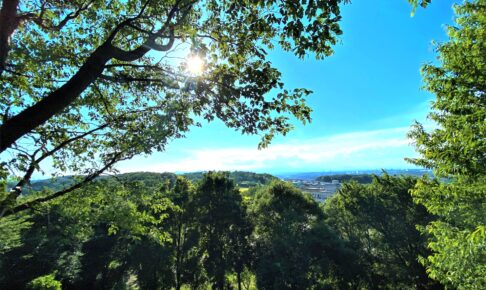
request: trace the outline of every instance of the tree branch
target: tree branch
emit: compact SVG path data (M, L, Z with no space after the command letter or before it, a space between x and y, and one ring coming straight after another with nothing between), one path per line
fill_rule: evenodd
M24 110L8 120L0 126L0 152L4 151L20 138L35 128L43 124L54 115L59 113L69 106L79 95L101 75L105 64L111 59L113 54L111 45L105 43L95 50L78 71L70 80L60 87L32 106Z
M83 4L75 10L69 13L61 20L56 25L52 24L45 24L43 17L46 11L45 6L47 2L45 2L41 5L40 12L38 15L35 13L29 13L23 14L18 17L20 23L27 21L31 21L33 22L43 29L57 31L61 30L69 21L79 17L81 13L87 10L95 0L91 0L84 4Z
M37 198L28 202L15 206L11 209L3 210L3 214L0 214L0 218L10 216L26 210L32 209L32 207L43 202L47 202L80 188L84 185L92 181L101 175L105 171L117 162L121 160L122 152L120 152L115 154L109 162L108 162L101 168L91 174L87 176L81 181L65 189L59 191L53 194L46 196Z
M106 80L118 83L124 83L139 82L156 83L160 83L169 86L169 85L166 81L161 79L147 78L137 78L123 75L117 76L101 75L100 78Z
M126 53L115 47L108 41L107 41L92 53L78 71L71 79L58 89L52 92L46 97L32 106L24 110L15 116L9 119L0 126L0 152L2 152L12 145L17 140L35 128L43 124L54 115L59 113L69 106L79 95L101 75L105 65L110 59L120 57L123 53L127 61L135 60L143 56L149 49L143 47L134 52Z
M161 45L156 42L157 36L149 36L145 44L131 51L125 51L114 46L112 42L118 32L125 26L137 18L131 18L121 22L113 31L105 42L92 53L74 76L62 86L49 94L43 99L9 119L0 126L0 153L4 151L24 135L30 132L37 127L43 124L53 116L63 111L82 93L97 79L101 76L107 62L112 59L116 59L129 62L139 59L152 49L162 51L166 51L170 49L174 42L174 27L170 24L179 9L180 0L173 7L168 14L165 23L159 31L161 33L168 29L170 34L169 40L167 44ZM148 0L138 16L140 17L149 1ZM186 5L188 10L184 11L184 18L191 7ZM16 0L5 0L3 1L11 2Z
M171 25L169 28L169 40L167 44L163 45L157 44L156 40L158 38L157 34L153 34L149 36L146 42L137 48L130 51L126 51L116 47L113 47L114 51L114 58L120 61L130 62L138 59L145 55L149 51L152 49L159 51L167 51L172 48L175 40L174 35L174 29Z
M33 161L30 165L23 178L18 182L16 186L23 187L26 183L30 181L31 176L38 164L48 157L51 156L69 144L75 141L83 138L95 132L103 129L107 127L109 123L105 123L105 124L79 135L72 138L66 140L60 143L52 149L44 153L38 158Z

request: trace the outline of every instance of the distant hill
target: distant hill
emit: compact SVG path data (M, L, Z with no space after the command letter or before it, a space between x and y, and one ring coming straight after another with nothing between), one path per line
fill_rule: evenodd
M372 175L374 174L379 176L383 174L382 170L351 170L349 171L340 171L318 172L300 172L281 174L277 174L278 177L284 179L293 179L312 180L316 180L321 177L325 176L348 175ZM421 176L426 175L433 176L432 171L425 169L384 169L390 175L398 175ZM332 179L338 179L337 177Z
M126 183L131 183L138 182L143 183L145 187L150 187L154 188L158 187L167 180L172 183L177 177L177 175L173 173L135 172L131 173L127 173L110 176L102 176L97 179L111 179ZM24 187L22 193L25 195L32 191L40 191L48 189L54 191L58 191L68 187L74 183L77 177L75 176L64 176L50 179L38 180L32 181L30 185ZM269 174L259 174L251 172L235 171L230 172L230 178L233 179L238 186L244 188L267 184L278 178ZM204 172L197 172L184 174L182 175L193 182L196 182L202 179ZM9 189L17 184L9 181L8 185Z
M379 175L383 174L381 170L369 170L365 171L325 172L296 173L279 175L280 178L289 179L317 180L327 182L337 179L341 182L352 180L362 183L367 183L371 182L373 174ZM135 172L133 173L126 173L113 176L103 176L98 179L117 179L122 182L141 182L148 187L158 187L162 183L168 180L172 182L176 179L177 175L173 173ZM231 171L230 178L234 180L237 185L242 188L248 188L259 185L265 185L279 178L269 174L240 171ZM50 189L54 191L60 190L69 186L75 182L76 176L65 176L52 179L36 180L32 181L31 184L23 189L23 194L27 194L31 191L40 191L44 189ZM431 171L419 169L411 169L409 170L387 170L386 172L391 175L411 175L413 176L432 175ZM202 179L204 172L183 173L182 175L193 182L196 182ZM7 185L12 188L16 184L11 182Z
M333 180L339 180L340 183L347 182L353 180L359 183L366 184L371 183L373 179L373 174L338 174L334 175L329 175L317 177L316 180L324 182L330 182Z
M48 189L55 191L61 190L65 188L74 183L75 176L61 176L63 177L49 178L51 179L35 180L31 181L31 183L25 186L22 190L22 194L27 194L31 191L40 191ZM17 182L8 182L6 187L11 188L16 186Z
M168 181L171 183L175 182L177 175L173 173L166 172L162 173L148 172L135 172L131 173L127 173L121 174L111 177L111 178L115 178L122 182L126 182L131 183L136 182L143 183L145 187L153 188L160 187L164 182Z
M252 187L258 185L262 185L269 184L271 181L279 179L273 175L267 174L263 174L251 172L241 171L231 171L230 174L230 179L234 180L234 181L239 187L246 188ZM182 175L195 183L196 182L202 179L204 172L196 172L192 173L188 173Z
M101 176L97 178L98 180L111 179L129 183L134 182L141 182L147 187L157 187L168 179L171 182L175 181L177 175L173 173L164 173L142 172L135 172L133 173L127 173L110 176ZM68 187L76 182L76 179L84 177L82 176L63 176L40 180L34 180L28 185L24 186L21 194L26 195L33 191L37 192L38 191L47 190L58 191ZM9 182L7 186L10 188L15 186L16 182Z

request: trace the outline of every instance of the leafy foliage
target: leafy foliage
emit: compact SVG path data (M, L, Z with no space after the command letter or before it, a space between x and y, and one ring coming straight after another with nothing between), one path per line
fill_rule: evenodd
M200 183L196 192L193 200L195 208L196 225L200 234L200 249L207 253L203 259L203 264L212 284L214 289L224 289L226 284L226 275L228 271L235 270L239 276L243 271L245 265L248 264L244 259L248 256L247 251L249 246L248 240L251 230L246 218L246 210L242 202L242 198L234 184L226 173L220 173L208 172Z
M243 196L227 173L208 172L196 185L180 176L173 180L171 175L157 185L151 182L161 177L153 174L138 174L127 177L147 178L147 182L129 178L104 178L36 210L29 220L33 226L19 233L20 242L5 250L0 259L0 289L23 289L33 279L50 274L66 288L87 289L112 289L139 288L144 289L171 288L176 289L197 288L288 289L350 289L441 289L441 286L427 277L424 267L418 263L419 256L425 257L430 253L426 246L426 237L421 236L415 225L425 226L433 217L420 205L414 204L408 190L414 186L416 180L411 177L379 177L371 184L363 185L352 182L348 184L322 208L310 196L281 180L251 189ZM464 265L478 263L474 255Z
M431 3L431 0L408 0L408 2L412 5L413 11L419 6L423 7L423 8L427 7L427 5Z
M42 171L46 162L51 161L56 175L66 172L86 176L86 183L117 162L134 156L163 150L170 140L183 137L192 126L200 126L204 120L220 119L229 127L246 134L261 134L260 147L266 146L276 134L285 134L292 129L291 116L304 123L310 121L311 109L305 104L305 97L312 92L304 88L288 89L281 80L281 74L267 59L267 51L277 46L302 58L310 54L320 59L333 53L332 47L342 32L339 26L340 4L348 0L318 1L259 1L181 0L161 1L131 0L17 1L2 8L2 19L10 25L0 25L0 70L1 78L0 127L0 152L5 153L2 165L13 175L21 177L18 185L26 185L35 171ZM185 55L196 55L204 60L204 71L200 76L187 73ZM12 209L4 214L30 208L29 204ZM29 203L44 202L43 197Z
M346 184L332 197L326 201L324 208L327 223L336 231L341 238L348 242L348 246L355 251L360 274L355 276L351 282L353 286L368 289L441 289L440 285L428 277L424 267L418 261L419 256L426 256L429 252L426 246L426 237L421 235L415 227L427 225L434 217L427 212L424 206L415 204L409 192L415 185L417 179L410 177L393 177L385 174L381 177L376 176L371 184L362 185L355 182Z
M31 222L28 221L28 217L22 216L18 217L8 217L0 220L0 254L22 245L21 236L22 231L26 230L31 226Z
M410 161L416 164L434 169L436 176L450 179L447 183L424 178L413 191L416 201L426 206L430 212L437 215L439 219L429 224L425 231L432 236L429 246L434 252L423 260L428 269L430 276L459 289L483 289L486 285L485 249L486 243L485 227L486 223L486 146L486 86L486 34L486 3L482 0L472 0L455 7L457 25L448 27L448 33L450 40L437 46L439 65L428 64L423 67L423 72L426 89L436 95L429 117L439 126L428 133L423 125L416 123L409 136L415 140L416 147L421 157Z
M308 195L303 193L289 184L282 182L274 182L267 187L261 188L257 193L251 209L251 219L255 226L254 237L256 259L255 264L255 271L258 289L307 289L314 287L320 289L332 286L334 282L330 274L334 271L338 271L337 265L349 260L349 255L339 240L324 223L324 216L317 203Z
M9 217L0 219L0 254L22 245L21 236L22 231L28 229L31 225L26 216L18 216L14 217ZM0 169L0 202L9 202L6 187L7 187L6 176L8 174Z
M105 285L114 285L124 276L127 265L126 251L143 238L162 244L169 239L165 231L161 231L158 227L165 217L163 213L170 206L170 202L149 188L144 188L140 191L136 190L139 185L125 186L106 180L101 180L81 190L77 191L71 196L60 199L48 207L40 208L37 214L32 217L33 225L22 237L23 246L11 250L2 257L0 284L2 288L18 289L34 278L52 272L57 272L56 277L65 285L74 285L81 288L96 288Z
M48 275L42 276L35 279L29 283L28 288L28 289L35 290L60 290L62 289L62 285L59 281L55 280L55 279L54 275L50 274Z
M200 287L214 277L214 273L221 270L225 273L236 273L238 277L248 265L248 237L251 229L245 219L246 211L242 204L239 192L225 174L209 173L197 188L181 176L172 181L171 175L164 175L167 179L155 186L151 181L159 176L151 174L136 174L137 178L146 177L147 181L122 177L117 179L103 178L65 197L50 203L49 207L42 207L31 219L34 225L22 234L20 242L8 248L0 260L0 288L13 289L24 288L27 283L37 277L51 273L66 287L82 289L119 288L131 283L146 289L158 288L162 285L179 289L183 286ZM230 191L221 191L220 187L211 189L210 183L216 179L229 186ZM224 263L220 264L216 253L221 245L225 250ZM211 219L213 209L226 217ZM218 203L221 196L226 196L225 203L220 203L221 207L213 208ZM216 235L208 229L218 229L220 234Z

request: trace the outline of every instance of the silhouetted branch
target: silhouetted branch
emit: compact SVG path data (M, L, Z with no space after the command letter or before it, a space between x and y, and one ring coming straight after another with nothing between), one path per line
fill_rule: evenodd
M123 152L115 153L112 158L101 168L91 174L87 176L81 181L65 189L56 192L52 194L47 196L41 197L35 199L16 206L10 209L4 209L2 215L0 215L0 218L12 215L27 210L32 209L32 207L41 203L47 202L59 197L63 196L68 193L80 188L84 185L92 181L101 175L105 171L117 162L123 159L122 157Z

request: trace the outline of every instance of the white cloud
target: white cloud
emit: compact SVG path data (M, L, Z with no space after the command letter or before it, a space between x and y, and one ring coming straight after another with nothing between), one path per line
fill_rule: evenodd
M268 148L261 150L251 147L213 148L200 148L185 151L184 156L166 161L158 162L151 157L149 162L137 162L128 166L118 167L123 172L143 170L161 172L165 171L176 172L188 172L205 170L245 170L274 172L323 170L411 167L403 161L403 157L411 157L415 155L406 137L409 127L357 132L304 140L285 140L281 142L272 144Z

